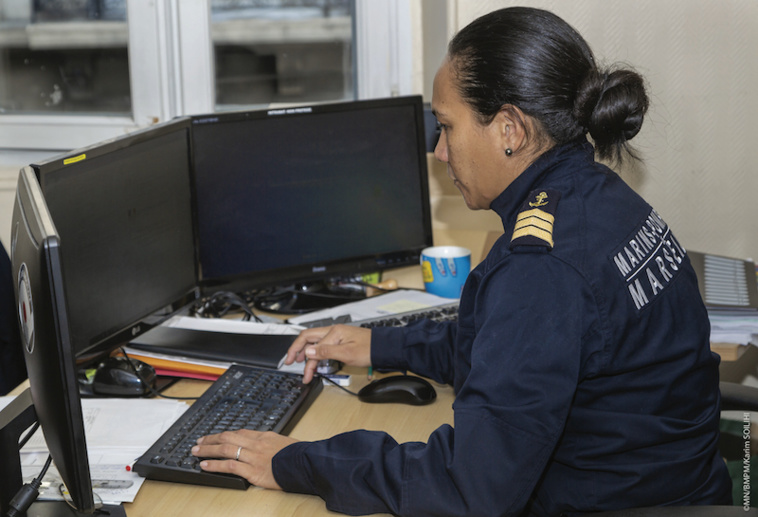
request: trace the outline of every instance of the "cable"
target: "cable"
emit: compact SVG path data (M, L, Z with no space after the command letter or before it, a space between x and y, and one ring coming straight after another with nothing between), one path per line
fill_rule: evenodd
M316 373L314 377L326 380L330 383L344 391L354 396L359 396L358 393L352 391L341 385L333 380L327 376Z
M193 312L197 317L218 318L225 316L230 311L234 309L242 310L245 314L243 318L244 322L253 319L258 322L263 322L251 309L249 303L236 293L229 291L219 291L208 297L197 301L193 307Z
M379 287L378 285L361 281L355 282L367 288L370 288L380 292L381 293L390 293L398 290L395 288L389 288ZM402 287L402 290L425 292L427 290L421 286L421 288L407 287Z
M356 279L351 282L366 289L372 289L380 293L389 293L397 290L397 288L387 288L381 287L375 284Z
M48 470L52 461L52 456L48 455L46 462L42 469L41 473L29 483L26 484L18 491L9 504L9 508L7 513L7 517L18 517L24 515L30 507L39 496L39 491L42 481Z
M21 439L19 442L19 449L22 449L31 438L34 434L39 428L40 426L39 422L35 422L35 423L31 428L27 434L23 437Z

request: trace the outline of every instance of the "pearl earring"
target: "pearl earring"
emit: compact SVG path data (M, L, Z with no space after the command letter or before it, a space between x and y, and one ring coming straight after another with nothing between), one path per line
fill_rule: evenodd
M513 152L511 148L506 148L505 151L505 155L509 157L513 154Z

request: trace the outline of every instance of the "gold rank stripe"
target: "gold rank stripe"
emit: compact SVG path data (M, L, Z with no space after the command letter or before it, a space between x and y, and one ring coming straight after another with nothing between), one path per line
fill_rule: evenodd
M521 212L518 217L514 230L512 241L520 237L527 236L532 236L543 240L549 244L551 248L554 246L552 235L553 230L554 216L548 213L538 209L533 209L527 211Z

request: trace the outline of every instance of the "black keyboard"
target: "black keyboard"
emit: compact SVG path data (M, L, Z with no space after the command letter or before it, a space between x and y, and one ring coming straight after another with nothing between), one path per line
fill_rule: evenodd
M199 437L229 430L248 429L288 434L324 386L321 382L312 382L306 385L301 382L302 376L270 369L239 365L232 365L218 380L214 382L134 465L134 470L140 475L149 479L240 489L248 489L249 483L243 478L228 474L205 472L199 467L200 458L193 456L190 451Z
M433 307L421 309L390 315L363 320L350 323L352 325L366 328L385 327L401 327L422 319L428 319L439 322L448 321L457 321L458 315L458 301Z

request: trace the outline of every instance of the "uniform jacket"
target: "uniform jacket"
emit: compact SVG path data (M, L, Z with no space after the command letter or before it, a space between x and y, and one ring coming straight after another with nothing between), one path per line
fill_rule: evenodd
M355 431L318 442L293 444L277 454L273 463L275 479L286 490L320 495L330 509L350 514L386 512L417 517L427 515L558 515L637 506L731 503L731 485L717 449L719 410L718 357L709 350L709 323L686 252L662 218L612 171L594 161L593 147L585 139L547 151L492 202L491 208L501 216L505 233L468 278L461 297L457 324L424 322L402 329L374 329L370 353L374 367L409 370L455 387L454 426L441 425L425 443L399 444L383 432Z

